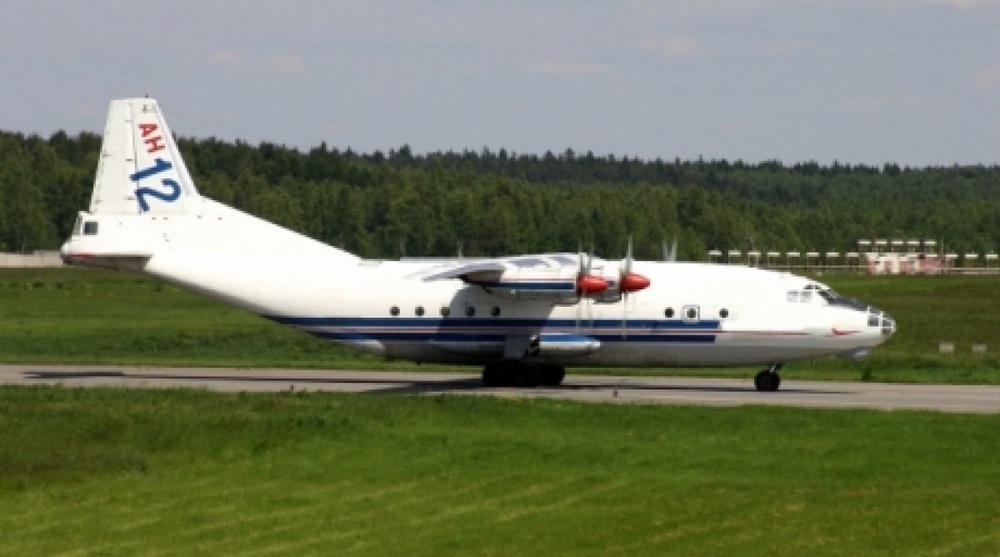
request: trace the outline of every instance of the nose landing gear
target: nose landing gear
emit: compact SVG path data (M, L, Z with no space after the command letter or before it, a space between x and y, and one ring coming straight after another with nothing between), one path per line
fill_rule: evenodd
M777 391L781 383L781 379L778 373L783 364L777 363L773 363L768 368L761 371L755 376L754 382L756 390L763 392L772 392Z

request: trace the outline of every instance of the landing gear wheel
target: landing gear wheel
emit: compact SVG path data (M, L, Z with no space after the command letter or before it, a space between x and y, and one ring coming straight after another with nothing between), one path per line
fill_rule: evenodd
M565 370L562 366L548 365L546 366L542 366L538 371L539 384L543 386L559 386L565 377Z
M763 370L755 376L754 383L757 390L761 392L775 392L780 388L781 379L776 370L767 369L769 370Z
M498 363L490 363L485 366L482 373L482 380L485 387L503 387L510 385L510 377L505 366Z
M513 367L512 372L513 386L521 388L532 388L538 386L540 382L540 371L533 366L527 365L518 365Z

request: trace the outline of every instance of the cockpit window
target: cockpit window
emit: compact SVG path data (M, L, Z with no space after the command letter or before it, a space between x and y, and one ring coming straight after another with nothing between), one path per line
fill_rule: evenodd
M787 292L787 301L791 303L796 303L809 304L813 303L816 298L813 296L818 296L825 300L829 303L828 290L823 290L818 285L810 284L805 286L802 290L791 290Z
M844 297L832 289L827 288L819 290L819 294L829 305L845 307L858 310L865 311L869 308L869 306L855 299Z

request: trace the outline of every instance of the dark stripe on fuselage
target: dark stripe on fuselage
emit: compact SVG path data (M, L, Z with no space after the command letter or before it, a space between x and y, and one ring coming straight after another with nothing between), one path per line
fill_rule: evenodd
M610 343L632 342L641 343L713 343L719 331L719 321L686 322L679 320L626 320L627 328L623 329L621 319L586 320L560 319L472 318L382 318L332 318L268 317L279 323L300 328L318 337L332 340L349 341L373 340L390 341L487 342L503 342L507 336L547 333L573 333Z
M495 282L472 282L485 288L498 288L519 291L564 291L568 293L576 293L576 281L570 281L540 282L536 281L499 281Z

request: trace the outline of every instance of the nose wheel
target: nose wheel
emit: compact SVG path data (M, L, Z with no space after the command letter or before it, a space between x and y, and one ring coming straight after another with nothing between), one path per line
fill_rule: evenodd
M754 382L756 390L763 392L776 392L780 386L781 379L778 373L782 365L776 363L761 371L755 377Z

